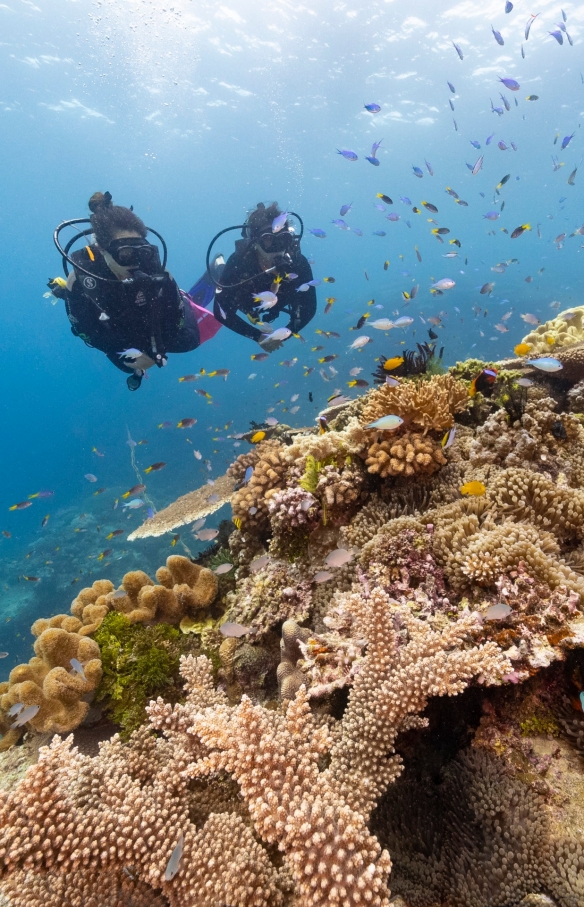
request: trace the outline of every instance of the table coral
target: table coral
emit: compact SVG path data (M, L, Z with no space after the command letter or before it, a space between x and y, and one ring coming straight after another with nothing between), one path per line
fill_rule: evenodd
M400 416L408 426L418 426L425 434L429 430L441 431L452 427L454 423L454 415L464 411L468 405L469 397L466 385L450 375L435 375L428 380L410 381L402 381L398 386L392 387L386 385L370 392L361 415L361 425L367 425L388 414Z
M419 474L432 474L447 462L439 443L429 437L416 432L406 432L392 439L385 439L378 435L379 440L374 441L368 449L366 462L369 473L380 475L382 479L390 476L404 476L408 477Z

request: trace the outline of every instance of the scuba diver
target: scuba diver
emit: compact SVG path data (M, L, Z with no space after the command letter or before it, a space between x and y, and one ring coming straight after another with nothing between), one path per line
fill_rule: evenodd
M53 295L64 300L72 332L89 346L101 350L116 367L128 375L127 386L132 392L139 388L146 370L153 366L164 367L169 353L182 353L196 349L215 334L221 327L207 307L213 299L215 287L208 275L204 275L188 294L181 290L166 268L167 250L164 240L155 230L147 227L131 208L113 205L111 193L94 193L89 201L90 217L66 221L57 227L54 234L55 245L62 256L65 276L50 279L48 285ZM89 229L81 230L62 249L59 236L64 227L90 223ZM93 234L94 242L69 255L69 251L75 242ZM162 263L158 247L146 239L149 232L159 239L164 251ZM215 271L220 273L222 260L218 258L213 264ZM74 268L69 274L68 263Z
M287 331L295 335L313 319L317 308L316 292L313 285L303 292L298 292L299 287L314 279L310 265L300 251L300 242L303 232L302 222L298 215L290 212L301 224L301 233L297 235L286 213L282 212L276 202L268 206L260 203L248 216L245 224L227 228L214 237L207 252L207 271L216 288L213 313L217 320L230 329L259 343L263 350L269 353L281 347L284 338L281 331L271 331L267 323L272 322L283 312L289 315ZM235 251L228 259L219 277L215 277L215 269L210 261L211 250L218 237L231 230L241 230L242 239L235 241ZM258 299L259 294L264 294L263 299Z

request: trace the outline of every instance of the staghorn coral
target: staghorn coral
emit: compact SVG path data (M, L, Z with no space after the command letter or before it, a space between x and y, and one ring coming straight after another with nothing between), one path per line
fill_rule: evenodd
M128 536L129 541L149 537L158 537L180 526L187 525L200 518L205 517L215 512L232 500L236 483L231 476L228 474L217 479L212 488L207 485L182 496L152 517L148 519Z
M379 440L374 441L368 449L366 461L368 472L379 475L382 479L388 476L404 476L409 477L419 474L431 475L447 462L439 443L427 436L412 432L407 432L391 439L383 439L378 435Z
M416 426L422 429L425 435L429 429L439 431L452 427L454 423L454 415L465 410L469 400L467 386L450 375L436 375L427 380L401 382L397 387L391 387L386 385L369 393L361 415L361 424L366 425L388 414L399 415L405 422L407 427Z
M325 726L316 727L302 687L282 714L255 706L246 696L235 709L220 704L192 715L189 721L196 757L187 768L187 776L197 778L228 770L238 782L257 831L267 843L275 843L284 852L301 906L310 907L368 903L380 907L389 905L385 879L391 861L367 830L366 822L375 801L400 771L400 759L389 754L399 729L416 723L416 713L424 707L428 696L439 692L454 695L462 690L474 674L481 673L487 682L496 682L510 666L494 644L464 648L463 640L478 627L470 614L442 632L436 632L404 610L394 608L386 595L378 589L371 596L354 593L346 600L359 632L368 640L368 651L355 678L339 734L333 738ZM155 727L174 729L181 723L184 707L175 707L173 714L160 702L150 707ZM330 766L319 771L319 758L330 750ZM394 621L407 629L407 640L398 637ZM291 635L297 643L302 631L291 626ZM199 757L201 744L210 750L209 755Z
M55 739L50 747L42 749L40 758L12 793L0 792L0 887L9 892L18 878L22 897L29 894L27 905L62 907L61 891L41 882L67 880L69 903L81 906L83 896L119 889L125 873L125 893L140 905L169 903L176 907L214 907L221 902L240 907L272 907L281 901L276 885L277 876L266 855L240 817L232 814L211 815L199 830L189 820L187 782L176 772L166 740L144 749L145 739L138 737L136 759L131 759L132 749L119 746L115 737L96 758L83 757L71 745L71 738L65 741ZM183 853L178 872L172 881L164 881L164 871L181 831L184 837ZM156 899L156 892L161 892L163 900Z

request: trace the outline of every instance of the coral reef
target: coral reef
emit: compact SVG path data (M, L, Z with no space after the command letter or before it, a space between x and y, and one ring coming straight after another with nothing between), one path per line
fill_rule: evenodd
M8 716L10 710L19 704L25 709L36 706L39 710L27 722L29 728L40 733L51 731L65 733L79 725L89 710L88 695L97 689L102 676L99 645L93 640L58 625L72 619L61 616L50 626L44 626L49 622L41 620L35 622L32 629L37 638L34 647L35 655L27 664L19 665L11 671L8 681L0 684L0 728L5 732L0 745L0 750L9 747L19 739L22 731L13 725L16 719ZM71 659L76 659L82 667L82 672L73 669Z
M93 634L107 613L112 610L123 613L131 623L157 620L177 624L184 615L208 607L215 599L218 589L218 580L211 570L194 563L182 556L173 555L167 558L166 566L158 569L156 575L159 585L154 584L148 575L142 571L132 571L124 575L119 591L115 593L113 584L103 580L95 581L93 586L81 590L71 606L71 611L83 624L80 633Z
M249 628L253 633L254 639L259 640L272 628L291 618L301 622L309 616L311 601L311 585L296 567L281 561L273 561L266 569L262 569L241 581L236 592L227 595L227 605L226 620L241 624Z
M94 698L122 733L90 752L81 752L86 727L40 751L39 763L0 793L0 890L12 905L151 905L155 907L390 907L415 907L580 907L584 900L584 762L584 425L580 417L584 376L584 345L557 323L553 351L566 365L557 375L543 375L515 358L493 364L497 375L488 392L469 395L469 384L488 364L469 359L446 374L425 373L375 388L328 411L328 429L277 427L230 466L227 475L147 520L135 537L159 534L231 501L233 518L196 563L173 555L157 572L130 571L117 589L106 579L80 591L68 613L35 622L35 657L0 686L2 747L15 741L8 710L17 702L42 705L26 731L75 729ZM367 429L368 424L391 413L405 421L394 433ZM70 662L73 657L83 664L85 682ZM166 872L174 852L176 875ZM565 323L581 330L581 318Z
M99 648L103 675L95 697L98 702L106 701L106 714L123 729L122 739L127 739L128 735L146 722L145 706L153 696L162 695L168 698L176 697L179 678L179 658L193 649L193 637L187 637L177 629L167 624L148 626L130 622L126 616L117 612L109 612L94 635Z

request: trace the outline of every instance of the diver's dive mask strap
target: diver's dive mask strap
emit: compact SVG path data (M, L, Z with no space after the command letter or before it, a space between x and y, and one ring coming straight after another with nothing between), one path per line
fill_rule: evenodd
M210 262L212 249L216 242L220 237L228 232L236 230L241 230L245 238L252 238L245 236L249 225L245 223L240 225L236 225L222 230L215 235L209 244L206 255L206 265L210 278L213 283L219 290L236 288L255 279L260 276L277 270L278 266L277 264L265 271L260 271L253 276L229 285L221 283L213 274ZM300 224L300 231L299 235L287 233L295 247L295 251L299 251L300 244L304 231L304 225L300 216L294 212L288 212L288 215L297 218ZM273 233L274 238L278 237L279 233ZM267 235L267 231L263 236Z
M78 218L65 221L58 225L53 234L53 239L56 247L62 257L63 269L66 277L69 276L68 263L77 270L103 283L118 284L117 278L104 278L94 273L73 261L69 255L70 250L77 241L87 236L91 235L94 231L92 226L84 230L79 230L77 234L68 242L64 248L61 246L60 235L63 229L70 226L75 226L86 223L91 225L91 221L87 218ZM160 269L165 270L167 261L167 246L162 236L155 230L151 228L146 228L147 232L151 233L159 239L163 249L163 258ZM124 240L127 246L128 240ZM142 279L147 275L143 274Z

